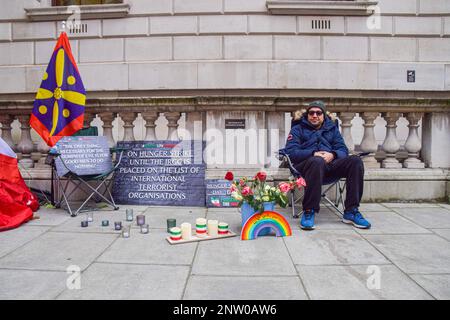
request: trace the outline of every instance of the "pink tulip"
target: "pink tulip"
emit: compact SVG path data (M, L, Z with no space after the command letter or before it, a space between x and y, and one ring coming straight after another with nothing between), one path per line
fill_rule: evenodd
M282 182L281 184L280 182L279 188L281 192L286 193L289 191L290 191L291 187L288 183Z
M297 179L296 182L298 188L299 188L303 187L301 186L306 187L306 185L307 185L305 180L303 180L305 179L301 177Z
M243 196L247 196L252 194L252 189L251 191L250 187L247 186L242 189L242 194Z

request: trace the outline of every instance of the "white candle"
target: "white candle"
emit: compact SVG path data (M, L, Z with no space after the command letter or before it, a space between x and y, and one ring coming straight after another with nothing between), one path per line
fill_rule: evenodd
M190 223L182 223L181 226L182 239L185 240L190 240L191 238L192 232L192 228Z
M209 236L215 237L218 236L218 220L208 220L208 232Z

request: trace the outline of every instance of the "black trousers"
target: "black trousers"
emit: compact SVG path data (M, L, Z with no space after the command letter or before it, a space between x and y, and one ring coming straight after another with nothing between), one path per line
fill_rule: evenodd
M295 166L297 170L301 173L306 182L305 192L303 202L303 210L314 209L317 213L320 209L321 191L323 182L330 182L342 178L346 178L346 198L344 203L346 211L351 210L358 207L363 194L364 176L364 166L360 157L356 156L351 156L344 158L335 160L327 164L323 158L319 157L313 156Z

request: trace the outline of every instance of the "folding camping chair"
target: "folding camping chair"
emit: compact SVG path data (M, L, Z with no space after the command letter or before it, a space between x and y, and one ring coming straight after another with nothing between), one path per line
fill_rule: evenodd
M95 208L84 209L91 199L95 200L97 202L103 201L115 210L120 208L115 204L114 199L110 191L110 188L122 159L124 149L115 148L111 148L110 153L113 160L113 154L117 154L110 169L99 174L85 175L80 175L72 171L60 154L51 150L48 154L53 157L52 166L52 175L56 180L59 189L61 193L58 200L55 204L56 207L62 207L63 201L67 208L65 208L70 214L72 217L77 216L80 212L89 210L89 211L97 209ZM83 191L87 196L84 202L76 209L76 201L71 201L71 196L78 190ZM57 173L55 162L58 158L67 172L61 177ZM95 131L86 130L91 134L95 135ZM73 189L69 192L68 187L73 185ZM63 184L62 177L66 183L64 187ZM80 136L86 136L82 133L77 135ZM94 184L96 186L92 186L90 183Z
M346 183L345 179L337 179L335 180L325 180L322 185L325 187L322 189L321 198L323 203L331 205L339 214L343 216L343 208L342 211L339 207L340 205L344 208L343 194L346 187ZM279 159L282 163L279 167L287 167L290 171L293 178L298 178L302 176L300 172L294 167L288 155L287 155L282 148L279 152ZM296 200L295 194L295 190L291 190L290 202L292 209L292 214L293 218L299 218L300 215L295 206L303 200L303 196L299 197ZM335 186L335 201L332 201L327 195L328 191L333 188Z
M344 203L344 199L343 195L346 188L346 183L345 179L335 179L333 180L325 180L322 184L323 188L321 194L321 202L325 204L326 207L330 207L337 211L343 217ZM278 151L278 158L281 162L280 167L289 169L293 178L298 178L302 176L300 172L293 165L291 160L284 150L283 148ZM295 190L291 190L290 202L292 209L292 214L293 218L299 218L300 215L295 206L303 200L303 196L301 196L296 199L295 194ZM326 194L335 186L335 199L333 202ZM296 124L298 120L292 120L291 127L292 127ZM361 153L357 156L362 157L367 155L370 153ZM334 125L339 126L337 118Z

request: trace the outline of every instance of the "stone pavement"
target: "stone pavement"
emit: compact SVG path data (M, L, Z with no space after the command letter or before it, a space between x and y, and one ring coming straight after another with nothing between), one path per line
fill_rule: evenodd
M238 237L171 246L166 240L165 224L168 217L176 218L178 224L185 221L194 224L195 218L204 217L228 222L233 231L240 232L240 215L236 209L220 209L165 207L121 206L119 211L97 211L94 215L95 221L87 228L79 227L83 216L72 218L62 210L44 209L39 210L40 218L14 230L0 233L0 299L450 299L450 206L445 204L429 204L373 203L362 205L361 209L373 224L372 230L359 230L342 223L336 215L323 207L317 219L316 231L305 232L299 229L298 222L288 215L289 209L280 210L288 218L293 230L293 236L284 238L263 237L253 241L241 241ZM101 220L109 219L111 223L125 219L125 208L133 208L135 213L143 212L151 228L150 233L143 236L134 226L130 238L124 239L110 227L100 227ZM69 290L65 284L68 278L67 267L76 264L81 270L81 290Z

